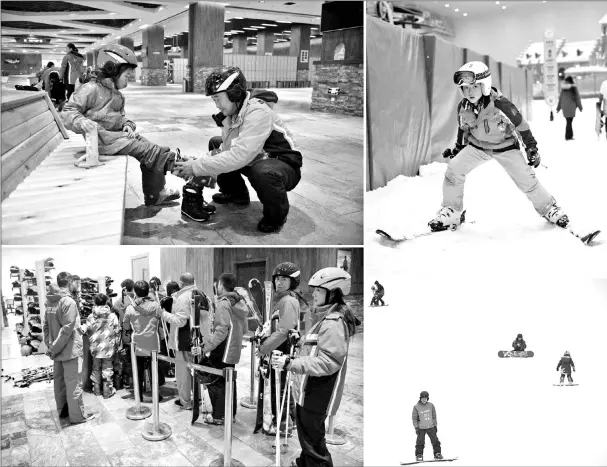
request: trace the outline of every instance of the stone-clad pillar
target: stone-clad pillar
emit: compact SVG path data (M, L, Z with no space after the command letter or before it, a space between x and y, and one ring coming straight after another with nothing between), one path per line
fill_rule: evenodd
M188 39L189 34L186 32L178 35L177 44L181 49L180 59L181 58L186 60L189 56L189 51L188 47L189 37Z
M239 35L241 34L234 36L233 37L233 49L232 53L235 54L247 55L247 37L244 35Z
M223 40L225 29L225 8L224 4L205 2L198 2L189 4L189 55L188 63L190 67L190 82L193 82L193 92L198 93L204 93L204 86L208 75L215 69L223 66Z
M257 55L266 56L264 55L268 54L272 55L273 51L274 40L274 36L273 32L267 31L259 31L257 34Z
M152 25L143 30L142 35L142 65L141 84L145 86L166 86L167 72L164 66L164 26L160 25Z
M309 61L310 41L311 25L292 24L291 30L289 56L298 56L297 67L297 81L309 81Z
M130 37L122 37L118 39L118 44L124 46L128 48L132 51L134 52L134 42L132 38ZM133 73L129 79L129 81L135 81L135 74Z

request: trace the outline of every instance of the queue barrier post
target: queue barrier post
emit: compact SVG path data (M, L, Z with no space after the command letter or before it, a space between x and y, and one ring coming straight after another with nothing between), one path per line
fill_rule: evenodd
M126 417L131 420L141 420L150 417L152 414L152 410L147 406L143 406L141 403L141 397L139 387L138 369L135 351L135 344L132 338L130 347L131 359L132 374L135 404L126 410Z
M158 351L152 351L152 389L153 411L153 419L151 423L149 422L145 423L141 433L143 438L150 441L160 441L166 439L171 436L172 430L168 424L160 422L159 417L159 397L158 374Z
M252 334L250 337L250 353L251 361L250 368L251 366L250 385L250 393L248 398L244 397L240 399L240 405L246 408L253 409L257 408L257 399L255 390L256 374L256 367L255 346Z

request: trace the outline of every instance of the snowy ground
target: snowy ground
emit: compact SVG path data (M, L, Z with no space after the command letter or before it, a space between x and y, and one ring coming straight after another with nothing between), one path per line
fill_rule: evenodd
M367 254L377 264L395 261L414 265L416 272L437 272L441 275L469 261L476 261L476 267L480 270L482 262L487 261L493 267L517 271L525 276L566 269L571 273L607 277L607 217L604 212L607 199L607 140L603 132L599 141L594 129L596 99L584 99L584 111L578 114L573 123L575 140L566 142L564 138L565 121L560 112L553 122L549 122L549 110L543 101L534 101L532 128L543 162L548 168L537 168L537 176L580 230L601 229L597 246L589 248L565 231L555 228L539 217L525 196L516 187L502 168L494 161L481 165L466 178L465 205L468 220L475 220L474 224L465 225L456 232L446 232L401 243L396 247L381 239L374 231L379 228L392 232L410 234L426 230L426 225L440 207L442 198L442 185L446 164L436 163L422 167L422 175L417 177L398 176L385 187L367 193L365 199L365 245Z
M366 262L366 284L377 278L385 286L387 307L366 309L365 365L365 465L396 465L414 460L415 433L411 421L411 412L422 390L427 390L437 410L438 432L444 457L460 457L457 462L441 464L447 466L607 466L607 340L607 280L557 279L550 277L529 277L528 267L517 276L496 275L474 276L445 268L432 279L406 275L395 261L383 265ZM565 349L570 351L577 370L572 376L579 386L555 387L559 377L556 366ZM497 351L507 350L518 333L522 333L535 357L527 359L498 359ZM424 458L432 459L432 447L427 437Z

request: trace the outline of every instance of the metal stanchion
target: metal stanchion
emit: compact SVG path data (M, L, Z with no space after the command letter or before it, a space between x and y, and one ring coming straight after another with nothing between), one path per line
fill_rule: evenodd
M257 408L257 399L255 389L256 360L255 353L255 347L253 339L253 336L251 336L250 345L251 364L250 389L250 394L248 398L244 397L240 399L240 405L246 408L253 409Z
M281 390L280 383L281 372L278 368L274 369L275 379L276 407L276 438L275 442L276 450L276 466L279 467L281 466L280 459L281 450L280 441L280 428L282 416L281 411ZM272 354L274 357L282 355L282 352L274 350Z
M152 423L145 423L141 433L143 438L152 441L158 441L166 439L172 434L172 430L168 424L159 421L159 404L158 369L158 351L152 351L152 389L153 411L153 419Z
M336 445L342 445L347 442L345 438L336 434L334 430L335 415L330 415L328 418L328 427L325 438L327 444Z
M133 338L131 341L131 360L135 401L135 405L126 409L126 417L131 420L139 420L147 418L151 416L152 412L149 407L141 405L139 388L138 371L135 350L135 344Z

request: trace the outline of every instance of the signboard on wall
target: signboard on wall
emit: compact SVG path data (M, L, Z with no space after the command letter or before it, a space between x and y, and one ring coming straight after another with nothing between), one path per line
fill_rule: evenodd
M556 57L557 53L556 42L554 38L554 31L550 29L545 31L544 38L544 56L543 79L543 91L545 101L550 108L555 107L558 102L558 69Z
M309 51L307 50L301 50L300 55L300 62L303 63L308 63L309 57Z

